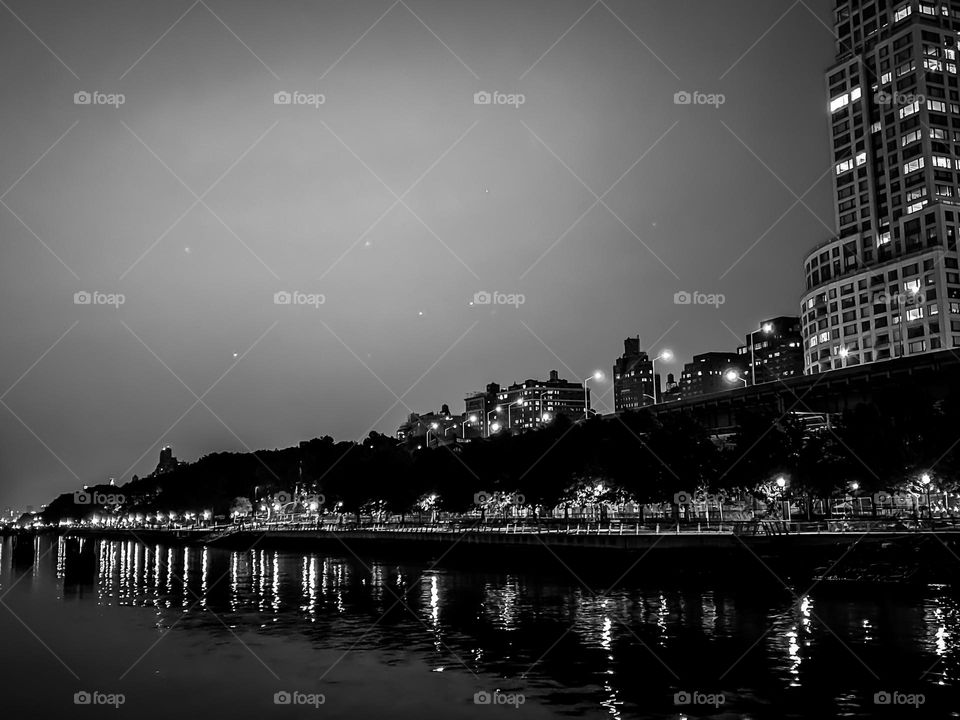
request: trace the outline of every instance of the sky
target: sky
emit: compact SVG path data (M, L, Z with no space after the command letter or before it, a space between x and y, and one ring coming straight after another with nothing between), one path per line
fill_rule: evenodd
M830 2L665 0L385 0L94 2L4 0L0 16L0 507L42 503L79 485L149 473L165 443L184 461L212 452L287 447L318 435L357 440L373 430L392 434L410 411L462 410L464 396L487 385L547 377L551 369L576 382L603 368L608 379L592 386L597 410L612 411L611 367L627 336L640 335L644 350L672 349L677 359L657 368L678 374L693 353L733 349L762 319L798 312L804 252L834 232L824 74L834 57ZM678 291L717 296L714 304L675 304Z

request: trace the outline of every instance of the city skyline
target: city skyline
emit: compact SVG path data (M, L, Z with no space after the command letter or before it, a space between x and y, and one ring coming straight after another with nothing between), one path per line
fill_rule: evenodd
M149 473L160 447L169 443L188 461L208 452L284 447L321 435L357 439L373 429L390 435L411 410L454 405L492 380L516 382L554 368L574 382L601 368L608 378L591 392L597 410L613 410L610 368L626 336L640 334L642 347L670 347L677 360L657 371L679 377L685 360L707 350L736 347L761 318L796 314L803 289L802 257L831 234L830 161L822 74L833 58L831 3L706 8L691 2L652 7L572 2L515 9L504 3L474 17L458 5L403 3L351 7L321 23L306 11L301 23L245 5L184 4L182 9L141 8L135 17L104 6L70 30L67 12L10 4L2 30L5 48L30 64L4 87L7 123L0 226L5 236L2 393L0 505L37 504L78 484ZM724 298L722 303L677 305L674 295L685 292ZM717 37L714 28L730 12L740 18Z

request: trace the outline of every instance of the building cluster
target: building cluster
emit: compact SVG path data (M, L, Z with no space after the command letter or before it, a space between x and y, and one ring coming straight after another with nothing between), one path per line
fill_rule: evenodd
M805 287L798 316L780 316L761 322L735 351L712 351L696 355L683 368L679 380L670 372L662 384L657 365L672 359L666 350L655 356L643 350L639 338L627 338L613 369L614 410L618 413L793 377L960 347L960 253L956 244L960 217L960 77L957 54L960 37L960 0L837 0L835 7L836 60L825 74L837 236L814 247L804 258ZM445 405L439 413L413 414L397 433L415 443L486 437L505 430L513 432L539 427L560 413L583 418L591 412L587 384L566 382L552 372L548 381L530 380L503 388L495 383L465 399L466 411L454 417Z
M657 361L670 361L673 355L665 351L654 357L641 350L639 338L627 338L624 342L624 354L614 363L613 374L615 411L619 413L665 402L670 402L787 378L803 373L803 356L800 318L795 316L781 316L762 322L757 329L745 336L745 342L734 351L712 351L696 355L684 366L678 383L673 373L668 373L662 389L660 375L656 370Z
M586 383L571 382L560 378L557 370L551 370L547 380L529 379L504 387L497 383L489 383L484 390L468 394L464 400L465 411L454 415L445 403L438 412L411 413L397 431L397 438L412 447L433 446L489 437L501 433L515 433L538 428L550 422L559 415L565 415L573 419L585 418L591 413L590 390Z

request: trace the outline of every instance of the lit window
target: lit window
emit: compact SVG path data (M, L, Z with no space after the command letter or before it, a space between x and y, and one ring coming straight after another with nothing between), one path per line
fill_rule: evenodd
M911 160L903 166L903 171L905 175L923 168L925 165L924 158L922 157Z
M898 22L909 16L912 12L912 7L908 4L906 4L896 9L894 15L894 23Z
M858 167L866 163L867 159L865 151L856 155L856 164Z
M907 321L910 322L924 318L923 308L912 308L907 311L906 316Z
M938 156L934 155L932 159L934 166L940 168L951 169L952 165L952 161L950 157Z
M836 169L836 174L840 175L844 173L853 169L853 160L846 160L837 164Z
M845 93L844 94L833 99L830 103L830 111L831 113L835 112L848 105L850 99L849 94Z
M946 104L943 102L938 100L928 99L927 104L928 109L940 112L946 112Z
M911 214L919 211L923 209L927 204L927 200L923 200L923 201L910 205L906 209L906 214Z
M861 98L862 94L861 88L858 86L852 89L850 93L850 100L853 101L859 100Z
M887 72L883 73L881 77L881 83L883 84L890 83L892 79L892 75L891 72L887 71Z
M913 102L901 108L899 112L899 115L901 119L905 118L919 111L920 107L919 100L914 100Z
M922 139L922 131L918 129L906 134L901 137L901 146L906 146L914 142L918 141Z
M890 243L891 239L891 232L885 232L879 234L877 238L877 246L879 247Z

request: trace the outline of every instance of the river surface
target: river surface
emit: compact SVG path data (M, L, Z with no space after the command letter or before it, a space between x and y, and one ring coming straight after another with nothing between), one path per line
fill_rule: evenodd
M0 706L2 718L95 717L120 718L496 718L960 718L960 598L944 587L908 591L839 591L835 588L779 585L758 565L756 582L710 583L711 587L644 576L640 567L625 580L594 583L550 564L523 571L355 556L349 547L335 554L299 554L254 548L244 551L45 536L4 539L0 545Z

